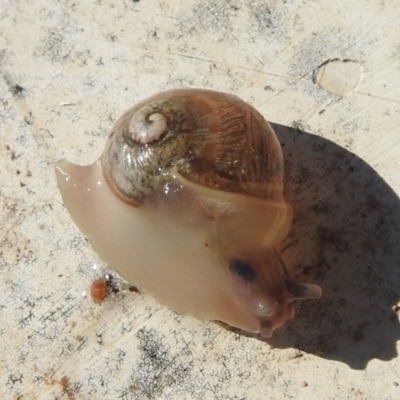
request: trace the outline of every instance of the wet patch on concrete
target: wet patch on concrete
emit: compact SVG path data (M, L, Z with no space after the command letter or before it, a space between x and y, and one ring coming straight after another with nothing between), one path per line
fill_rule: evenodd
M360 64L356 61L348 59L344 59L334 58L335 59L330 59L324 62L313 71L313 77L312 75L313 82L325 90L337 96L344 96L354 91L360 82L362 77L362 69Z

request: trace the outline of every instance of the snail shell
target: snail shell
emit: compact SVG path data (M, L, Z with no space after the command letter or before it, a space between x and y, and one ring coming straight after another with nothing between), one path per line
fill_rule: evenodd
M116 122L100 160L86 167L78 166L63 160L58 163L56 170L59 186L66 206L77 225L91 240L100 257L131 283L177 311L205 320L218 320L242 329L268 336L294 314L293 300L304 298L320 298L321 290L318 286L296 283L289 277L279 252L280 245L290 229L292 218L292 209L285 196L284 162L280 145L271 127L255 109L235 96L207 90L185 89L160 93L131 108Z

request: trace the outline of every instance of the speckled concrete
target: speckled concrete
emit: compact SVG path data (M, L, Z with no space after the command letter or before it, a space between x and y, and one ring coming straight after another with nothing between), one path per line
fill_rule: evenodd
M375 399L388 400L400 398L400 362L398 358L400 281L400 174L400 4L398 0L316 1L195 0L73 1L38 0L34 2L0 0L0 399ZM293 276L322 286L325 296L318 302L300 303L296 317L267 341L174 313L142 294L120 292L110 296L98 307L85 296L92 280L109 272L69 218L56 186L52 163L63 157L83 165L96 160L115 119L135 102L161 90L177 87L204 87L234 93L253 104L268 120L273 121L287 160L295 217L293 230L283 247L283 254Z

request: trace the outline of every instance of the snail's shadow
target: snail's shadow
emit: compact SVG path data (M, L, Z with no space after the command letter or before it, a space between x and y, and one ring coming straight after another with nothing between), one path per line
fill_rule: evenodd
M352 368L361 369L372 359L390 360L397 356L396 343L400 338L400 325L394 306L400 298L400 202L398 197L378 174L357 156L327 140L308 133L276 124L272 124L282 145L289 176L289 191L294 208L295 216L292 233L283 244L283 256L292 275L302 281L319 284L323 290L323 298L318 301L304 301L299 305L296 317L267 340L270 345L280 348L295 347L324 358L342 361Z

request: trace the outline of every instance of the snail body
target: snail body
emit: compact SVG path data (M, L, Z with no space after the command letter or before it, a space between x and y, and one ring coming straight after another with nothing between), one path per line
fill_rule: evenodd
M218 320L242 329L268 336L294 314L293 300L320 297L321 291L318 286L295 283L288 275L279 252L280 244L289 232L292 220L292 209L285 195L284 163L280 145L271 127L255 109L235 96L207 90L183 89L163 92L150 98L130 109L116 122L100 160L89 166L78 166L63 160L58 163L56 170L59 186L66 206L77 225L91 240L100 257L132 284L178 312L192 315L203 320Z

